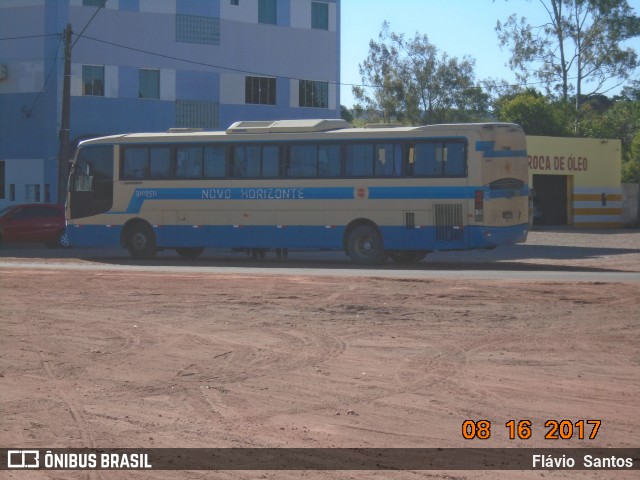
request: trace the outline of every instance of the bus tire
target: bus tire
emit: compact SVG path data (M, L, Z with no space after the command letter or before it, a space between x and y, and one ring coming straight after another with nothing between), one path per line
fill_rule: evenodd
M408 264L418 263L425 258L429 251L423 250L395 250L388 252L389 256L394 263L407 265Z
M200 256L203 252L204 248L200 247L184 247L182 248L177 248L175 249L178 255L183 258L188 259L194 259Z
M377 265L382 263L386 258L386 253L383 247L383 241L380 232L373 225L367 224L361 224L353 228L349 233L347 239L347 253L354 263L361 265Z
M126 244L130 253L133 258L142 260L155 258L157 251L154 232L148 224L139 222L129 227Z

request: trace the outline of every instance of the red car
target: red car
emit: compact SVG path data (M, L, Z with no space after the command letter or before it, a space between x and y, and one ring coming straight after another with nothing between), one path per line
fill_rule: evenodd
M0 211L0 243L44 243L51 248L61 247L66 248L70 246L65 230L65 224L64 207L56 204L22 204L8 207Z

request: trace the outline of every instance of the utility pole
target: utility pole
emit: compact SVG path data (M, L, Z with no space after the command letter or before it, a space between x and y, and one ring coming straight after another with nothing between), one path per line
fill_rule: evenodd
M70 99L71 77L71 40L73 31L71 24L67 24L64 33L64 70L62 100L62 110L59 137L58 176L58 191L57 200L59 204L64 204L66 197L68 169L68 164L70 153L69 144L70 138Z

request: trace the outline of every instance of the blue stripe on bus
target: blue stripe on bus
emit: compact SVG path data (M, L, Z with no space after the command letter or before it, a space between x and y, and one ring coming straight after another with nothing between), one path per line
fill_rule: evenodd
M474 199L475 191L479 189L475 187L369 187L369 199Z
M527 150L495 150L495 141L476 141L476 151L482 152L485 158L494 158L517 157L527 157Z
M164 225L154 228L157 247L164 248L199 247L216 248L268 248L342 250L345 227L339 226L329 229L325 226L291 226L284 228L272 226L247 225L240 227L228 225L203 225L196 229L192 226ZM528 229L527 223L506 227L468 226L456 231L450 239L439 239L435 226L430 226L411 230L401 226L379 226L386 249L411 249L438 250L484 248L510 244L525 241ZM103 225L84 225L80 227L68 227L67 232L73 246L81 247L86 246L115 247L120 246L121 226L107 227Z
M140 188L135 190L125 213L139 213L145 201L162 200L284 200L345 200L354 198L354 187L333 187L329 188L311 187L276 187L260 188L256 187L236 188Z
M360 187L287 187L265 188L249 187L247 188L140 188L135 190L125 212L110 212L133 214L139 213L145 201L166 200L200 200L204 201L227 200L353 200L359 197ZM462 187L373 187L363 188L362 197L367 197L372 200L433 199L449 200L454 199L473 199L476 190L483 190L485 199L506 198L511 198L515 196L525 196L529 193L527 185L518 191L510 190L491 190L486 188L470 186Z

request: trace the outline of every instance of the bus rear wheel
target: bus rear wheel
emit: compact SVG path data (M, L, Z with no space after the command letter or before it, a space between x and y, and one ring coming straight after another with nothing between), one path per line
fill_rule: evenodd
M194 259L200 256L204 249L200 247L184 247L182 248L176 248L176 251L180 257L187 259Z
M429 252L425 250L396 250L388 252L390 257L392 261L398 264L411 264L416 263L424 259Z
M382 237L376 228L371 225L358 225L349 233L347 243L347 252L354 263L361 265L377 265L382 263L386 258L386 253L384 250Z
M142 223L137 223L131 227L128 236L127 246L131 256L137 259L151 259L155 257L157 250L154 233L150 226Z

